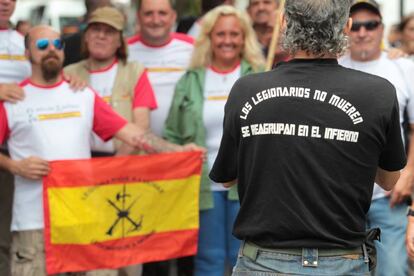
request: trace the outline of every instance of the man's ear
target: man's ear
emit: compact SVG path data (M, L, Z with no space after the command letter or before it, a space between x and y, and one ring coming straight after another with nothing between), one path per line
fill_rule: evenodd
M173 22L176 22L177 18L177 13L174 9L173 11Z
M279 26L281 26L280 30L281 29L283 30L285 29L287 25L285 13L283 12L281 12L279 16Z
M30 53L28 49L25 49L25 55L26 59L30 61L31 57L30 58Z
M352 18L349 18L344 28L344 33L348 35L350 33L353 22Z
M31 63L33 63L33 57L29 50L27 48L25 51L25 56L27 60Z

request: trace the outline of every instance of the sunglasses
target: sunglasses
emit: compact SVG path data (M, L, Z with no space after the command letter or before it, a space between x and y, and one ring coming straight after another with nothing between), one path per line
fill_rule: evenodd
M50 39L39 39L36 41L36 45L39 50L45 50L48 48L50 43L58 50L62 50L64 47L64 42L60 39L48 40Z
M354 22L352 25L351 30L352 32L356 32L360 30L363 26L367 31L372 31L378 28L379 25L381 25L381 21L371 20L372 21L360 22Z

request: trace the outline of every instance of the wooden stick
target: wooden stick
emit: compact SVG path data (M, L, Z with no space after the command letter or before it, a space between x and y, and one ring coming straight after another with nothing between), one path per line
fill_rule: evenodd
M276 20L272 35L272 37L270 45L268 51L266 63L266 71L267 71L271 70L274 62L275 54L278 44L280 33L280 22L279 18L281 13L284 8L284 5L285 1L281 0L280 3L279 7L276 12Z

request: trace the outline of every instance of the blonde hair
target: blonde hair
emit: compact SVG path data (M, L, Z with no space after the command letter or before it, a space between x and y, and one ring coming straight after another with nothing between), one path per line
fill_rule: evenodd
M221 16L234 16L239 20L244 37L244 46L241 54L241 58L246 60L253 68L256 71L263 67L264 63L264 60L260 46L258 42L254 31L251 25L249 17L245 12L228 5L222 5L213 9L204 16L202 20L201 32L195 42L194 49L189 67L193 69L207 67L212 63L213 53L211 49L211 42L210 35L216 23Z

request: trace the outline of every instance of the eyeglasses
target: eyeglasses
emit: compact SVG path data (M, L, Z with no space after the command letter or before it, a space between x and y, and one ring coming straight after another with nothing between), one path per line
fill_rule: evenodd
M381 21L371 20L372 21L360 22L354 22L352 25L351 30L352 32L356 32L360 30L363 26L367 31L372 31L378 28L378 27L381 23Z
M50 39L39 39L36 41L36 45L39 50L45 50L49 47L49 43L52 43L54 47L58 50L62 50L64 47L64 42L60 39L48 40Z

